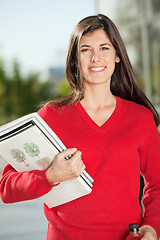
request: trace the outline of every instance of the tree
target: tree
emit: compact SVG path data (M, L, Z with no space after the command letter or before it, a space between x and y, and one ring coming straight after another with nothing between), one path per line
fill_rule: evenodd
M63 81L59 83L57 87L58 93L60 96L65 96L71 93L71 89L69 84L67 80L65 78Z
M13 158L17 160L16 161L20 162L24 162L26 166L28 166L30 165L25 162L26 158L24 153L22 153L24 152L18 149L11 149L11 151L10 151Z
M17 118L27 114L33 112L37 111L41 102L47 101L52 99L53 97L49 82L40 80L40 73L35 72L29 73L25 75L22 75L20 65L17 60L13 61L11 70L8 75L4 63L1 59L0 62L0 102L1 100L0 109L0 114L1 116L0 121L0 125L4 124Z
M6 118L7 112L9 115L9 110L7 106L8 104L8 91L9 83L9 79L6 74L5 67L5 65L1 58L0 60L0 103L1 101L0 108L0 114L1 118L0 119L0 123L5 123L7 120L7 116Z
M36 156L40 159L38 155L40 152L40 151L37 145L33 143L26 143L24 144L24 148L26 152L27 153L28 153L30 157L36 157Z

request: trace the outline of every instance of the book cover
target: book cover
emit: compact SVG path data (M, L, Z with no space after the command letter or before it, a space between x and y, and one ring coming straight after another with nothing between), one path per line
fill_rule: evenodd
M55 155L60 152L64 151L66 147L52 130L40 116L36 112L31 114L27 115L0 127L0 156L4 159L15 168L16 171L21 172L30 171L36 169L43 170L49 167L54 159ZM88 173L85 170L81 175L81 176L75 179L63 182L62 182L57 186L53 187L50 192L41 197L42 199L49 208L57 206L73 200L88 194L92 191L93 181L94 181Z

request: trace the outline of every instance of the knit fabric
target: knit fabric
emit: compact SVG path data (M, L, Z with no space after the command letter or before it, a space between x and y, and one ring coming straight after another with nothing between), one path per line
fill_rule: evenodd
M117 103L115 110L109 119L100 127L93 121L79 102L57 109L52 105L48 105L39 110L38 114L41 116L60 138L67 148L75 147L82 152L82 159L86 167L86 171L93 177L95 181L92 192L88 195L54 208L49 209L44 203L44 212L48 221L47 240L111 240L123 240L128 233L128 224L133 222L139 224L152 226L156 231L158 236L160 236L160 142L157 129L152 114L149 110L142 106L126 100L116 97ZM7 203L27 200L37 198L48 192L54 186L50 184L46 178L45 171L35 170L31 172L17 173L9 164L4 170L0 185L0 191L2 200ZM143 201L144 211L144 219L139 205L140 173L143 175L145 182L144 197Z

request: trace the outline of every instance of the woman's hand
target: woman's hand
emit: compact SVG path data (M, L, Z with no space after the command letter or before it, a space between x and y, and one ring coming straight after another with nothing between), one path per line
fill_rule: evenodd
M56 155L56 156L51 166L47 169L46 174L46 176L50 183L54 185L67 180L73 179L79 177L82 172L84 171L85 167L85 166L82 161L81 158L82 153L75 148L71 148L73 149L68 149ZM64 159L68 156L69 156L72 155L72 157L68 160Z
M145 225L139 228L139 233L143 235L142 239L140 240L157 240L157 236L156 231L152 227L148 225Z

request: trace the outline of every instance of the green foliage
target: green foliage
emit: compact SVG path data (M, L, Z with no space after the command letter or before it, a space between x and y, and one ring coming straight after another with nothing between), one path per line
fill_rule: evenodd
M4 62L0 59L0 118L0 125L2 125L13 120L30 113L36 111L40 108L40 104L51 100L57 98L62 97L69 94L71 90L69 85L66 79L62 79L58 85L56 86L56 90L52 87L50 82L46 79L40 80L40 73L36 72L31 72L25 75L21 73L21 69L19 64L15 59L12 63L11 70L9 73L6 71Z
M27 153L28 153L30 157L34 157L39 156L37 155L41 152L40 151L37 145L33 143L26 143L25 145L24 143L24 148L26 152Z
M71 93L71 89L69 84L67 80L65 78L58 86L58 92L60 96L65 96Z
M71 89L69 84L67 80L65 78L61 80L60 83L58 83L56 87L56 91L54 93L53 99L62 98L60 97L66 96L71 93Z
M27 165L25 166L30 166L26 163L25 162L26 158L24 153L22 153L24 152L18 149L11 149L11 151L10 151L13 158L17 160L15 161L21 162L23 162Z
M39 107L38 107L40 103L45 101L52 100L53 96L50 89L50 84L46 81L41 82L39 73L30 73L23 77L20 70L20 66L17 61L13 61L12 69L9 75L6 73L4 61L0 60L0 103L1 101L0 108L0 125L32 112L37 111Z

